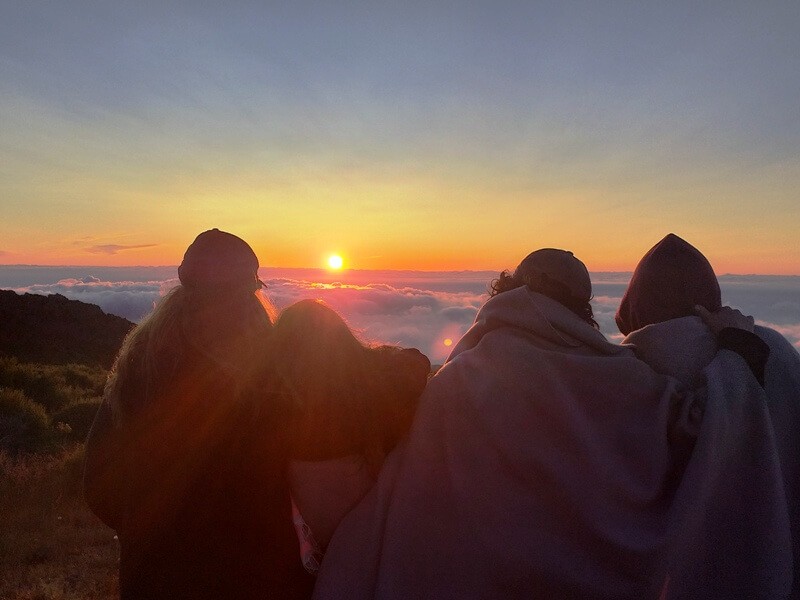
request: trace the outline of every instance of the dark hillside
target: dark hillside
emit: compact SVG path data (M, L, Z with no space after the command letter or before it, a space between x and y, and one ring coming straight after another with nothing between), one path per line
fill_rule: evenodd
M0 355L14 356L21 361L34 363L57 364L73 363L110 368L124 338L135 324L123 318L104 313L98 306L68 299L58 294L47 296L28 294L21 295L9 290L0 290Z

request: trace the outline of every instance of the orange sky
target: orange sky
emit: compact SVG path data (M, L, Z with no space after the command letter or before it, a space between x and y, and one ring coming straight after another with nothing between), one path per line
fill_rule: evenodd
M593 270L632 270L641 255L668 232L675 232L705 252L718 273L800 274L800 120L796 109L800 78L800 3L719 6L667 4L642 10L558 3L476 3L457 11L435 2L412 7L376 7L375 11L320 6L312 13L293 3L280 12L254 5L234 11L212 6L97 5L79 0L43 11L24 1L5 8L0 33L0 264L177 265L187 244L202 230L215 227L235 233L252 243L265 266L318 267L335 251L356 269L495 270L512 267L531 250L544 246L571 249Z

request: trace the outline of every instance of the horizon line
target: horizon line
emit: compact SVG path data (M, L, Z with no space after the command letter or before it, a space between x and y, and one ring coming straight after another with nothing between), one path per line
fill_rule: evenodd
M493 273L498 274L506 269L495 270L491 269L445 269L439 270L417 269L394 269L390 268L376 269L358 269L352 268L335 271L322 267L295 267L273 266L260 266L259 269L295 271L309 271L326 273L331 276L342 275L349 273L387 273L430 274L452 273L475 274ZM0 268L23 268L44 269L48 268L91 269L173 269L177 271L179 265L82 265L78 264L48 265L16 263L14 264L0 264ZM760 273L728 273L714 273L718 277L800 277L800 274ZM615 270L603 271L589 270L590 274L601 274L632 275L634 270Z

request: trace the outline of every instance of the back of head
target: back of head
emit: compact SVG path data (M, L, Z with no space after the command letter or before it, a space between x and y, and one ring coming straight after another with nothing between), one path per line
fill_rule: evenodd
M321 406L329 406L331 402L345 404L357 394L367 368L367 348L356 337L338 313L319 300L302 300L284 309L277 320L270 338L270 364L292 395L297 407L303 411L318 412Z
M644 255L635 270L616 315L616 322L621 333L626 335L647 325L695 314L693 306L700 305L713 312L721 307L721 294L719 284L712 268L706 257L690 244L674 234L669 234Z
M262 287L257 273L259 266L259 261L251 247L242 239L234 235L215 228L199 234L192 244L188 247L178 271L181 284L191 289L212 291L223 287L229 289L242 287L255 291Z
M358 451L369 456L379 449L380 433L376 425L376 411L377 377L375 352L360 342L340 316L324 303L316 300L302 300L284 309L276 322L270 341L270 363L290 397L299 417L294 433L294 455L301 460L322 460Z
M248 243L231 234L214 229L200 234L189 247L179 268L180 285L173 289L133 331L122 347L107 388L116 416L121 417L137 406L164 395L168 389L174 394L182 394L190 389L201 396L205 391L187 382L204 380L224 382L233 395L250 383L262 369L259 365L262 347L272 326L271 317L272 307L257 291L261 286L257 273L259 262Z
M519 264L512 275L505 271L501 273L499 278L493 282L490 292L491 296L525 285L533 291L545 295L562 304L592 326L597 327L590 304L592 289L589 273L583 262L576 258L571 251L549 248L544 248L531 253Z
M550 248L546 248L532 252L521 262L515 271L514 277L529 284L544 276L550 280L562 285L566 290L571 298L578 302L588 302L591 298L591 283L588 271L583 262L576 258L571 251Z
M327 380L331 382L343 375L332 368L335 363L346 365L358 362L364 348L341 317L329 306L319 300L301 300L283 310L274 327L270 345L273 350L273 366L284 375L296 381L297 385L312 385L315 380Z
M271 326L272 310L261 294L255 294L263 286L258 277L259 260L250 246L241 238L215 228L201 233L187 249L178 271L185 297L184 308L181 314L184 338L200 352L237 373L247 350L253 342L257 345Z

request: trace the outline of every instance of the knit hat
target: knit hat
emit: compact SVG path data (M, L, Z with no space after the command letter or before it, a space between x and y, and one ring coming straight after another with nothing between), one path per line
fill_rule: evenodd
M251 247L242 239L234 235L215 228L199 234L192 244L188 247L178 271L180 281L184 286L192 288L239 287L249 287L254 291L259 289L262 283L258 278L259 261Z
M637 266L623 297L615 319L620 332L626 335L647 325L681 317L695 315L694 306L700 305L713 312L721 308L721 293L718 281L709 262L701 252L680 237L670 233L646 253Z
M586 266L569 251L550 248L544 248L531 253L521 262L515 271L514 278L520 280L536 275L545 275L549 278L562 284L567 288L574 299L583 302L588 302L591 298L592 293L590 277Z

